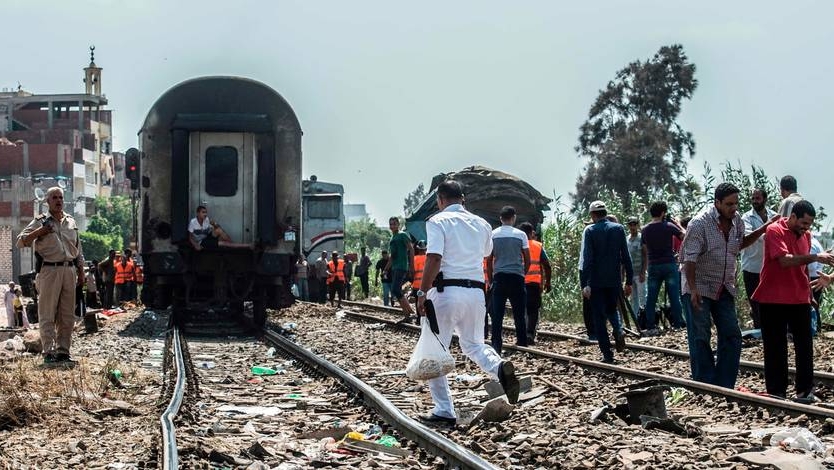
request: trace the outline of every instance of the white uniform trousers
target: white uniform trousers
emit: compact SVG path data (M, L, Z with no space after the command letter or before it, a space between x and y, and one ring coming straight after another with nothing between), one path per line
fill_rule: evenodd
M484 342L485 295L483 290L475 288L455 287L445 287L442 293L433 288L428 291L427 298L433 302L438 322L440 340L448 349L453 335L457 333L462 352L495 380L502 360L492 347ZM432 412L436 415L444 417L455 418L456 416L447 377L443 376L427 381L435 405ZM427 321L424 317L421 321Z

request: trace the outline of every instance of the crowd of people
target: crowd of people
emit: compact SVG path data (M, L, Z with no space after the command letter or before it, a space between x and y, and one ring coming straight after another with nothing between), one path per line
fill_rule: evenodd
M825 265L834 266L834 258L809 232L817 214L813 205L800 195L795 178L787 175L779 181L782 199L777 210L771 210L767 190L756 187L749 196L752 209L743 214L738 213L740 190L728 182L716 186L712 203L690 218L671 218L666 201L656 201L649 208L650 221L641 227L640 215L628 215L625 228L600 200L588 206L589 221L582 234L578 267L585 325L589 339L597 341L604 362L615 363L614 352L624 350L623 316L635 312L642 335L661 335L661 317L671 329L686 329L692 377L696 380L732 389L738 376L741 348L741 330L736 309L738 262L740 267L754 328L760 329L764 349L765 385L768 395L788 398L788 341L794 343L796 375L794 400L814 402L812 333L820 322L819 311L823 289L834 282L834 273L825 273ZM381 282L384 305L399 304L405 321L417 320L429 310L437 313L438 337L446 347L456 331L463 352L502 384L511 402L517 399L518 383L512 363L502 358L503 324L507 301L511 306L518 347L534 345L543 295L551 289L551 265L531 223L517 224L516 208L505 206L500 213L501 226L493 229L481 218L465 210L462 185L448 180L437 188L438 213L426 221L426 240L416 241L401 228L398 217L390 217L391 240L375 264L362 247L360 255L324 251L311 266L302 256L295 265L296 297L338 306L351 296L351 281L356 276L363 296L369 297L372 266L375 285ZM87 306L109 308L137 298L143 272L128 248L121 254L112 249L104 261L86 264L74 219L63 211L63 191L56 186L46 192L49 211L36 217L18 236L18 246L33 246L38 259L39 323L45 365L74 363L69 354L76 293L85 288ZM189 228L194 249L232 244L219 225L210 222L202 205ZM435 407L423 419L434 422L453 422L456 415L445 376L428 381ZM28 326L20 288L11 282L4 298L9 326ZM658 309L661 289L665 292L666 309ZM717 349L710 346L713 324L717 335Z
M604 362L615 363L614 353L625 348L623 316L633 312L642 336L663 335L662 322L671 330L686 330L692 379L733 389L738 375L741 349L741 333L736 306L738 260L754 327L761 330L764 352L766 393L778 397L788 397L788 340L794 343L797 375L794 400L814 401L812 332L818 323L822 289L834 282L834 274L824 273L823 266L834 265L834 259L809 232L816 216L815 208L798 193L795 177L785 176L780 182L782 200L773 211L766 189L756 188L747 196L729 182L716 186L712 203L691 217L673 218L665 201L653 202L648 209L649 221L641 226L641 215L628 215L624 227L602 201L594 201L587 207L590 220L582 234L579 267L584 317L588 338L597 341ZM381 282L385 306L398 301L407 322L414 312L402 287L410 279L417 310L422 313L425 299L435 299L434 308L452 316L445 319L471 334L472 327L482 328L492 353L485 353L474 338L467 338L464 352L493 375L502 355L502 325L507 303L511 304L518 346L534 345L543 293L550 290L551 267L545 249L535 237L534 227L527 222L516 227L516 210L508 205L500 212L500 224L484 242L479 277L456 272L459 251L480 250L479 228L468 231L465 249L456 238L463 229L444 225L449 211L463 219L473 216L452 202L427 222L427 241L414 242L399 226L398 218L390 218L391 242L376 263L375 283ZM323 253L314 270L332 293L343 288L346 270ZM438 421L455 417L444 378L429 383L436 406L428 420ZM482 300L468 299L466 308L456 300L439 310L437 299L445 299L437 285L483 289ZM738 210L740 197L749 197L752 209L741 215ZM474 304L483 304L483 313L477 321L468 313ZM369 269L372 263L363 250L359 265ZM713 325L717 335L717 349L710 345ZM460 324L457 315L466 315L465 325ZM441 341L447 332L441 327Z
M743 281L750 305L753 327L761 330L764 353L766 391L770 396L788 397L788 337L794 344L797 375L794 398L799 401L814 402L812 333L819 322L819 307L823 288L830 284L834 276L823 271L824 265L834 265L834 259L812 236L810 230L816 216L815 208L798 193L796 179L786 175L780 182L782 200L777 211L768 208L768 194L764 188L755 188L749 196L752 209L744 214L738 214L740 190L732 184L722 182L715 190L713 203L693 217L679 220L669 217L666 202L654 202L649 209L651 220L641 228L637 216L628 217L628 232L607 210L603 201L592 202L589 207L591 222L583 233L580 261L581 285L587 304L585 320L589 338L597 340L605 362L614 362L607 325L611 323L612 333L619 350L624 345L621 315L625 314L616 299L623 294L631 298L630 309L645 315L643 335L659 335L657 304L660 288L664 284L668 302L668 322L671 329L686 328L692 379L733 389L738 374L742 340L736 307L737 285L737 261L740 255ZM712 325L717 333L717 349L711 349Z

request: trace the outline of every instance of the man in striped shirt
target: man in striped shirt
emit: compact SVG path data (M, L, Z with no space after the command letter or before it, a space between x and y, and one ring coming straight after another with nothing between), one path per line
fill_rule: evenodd
M722 183L715 188L714 205L697 214L688 225L681 251L686 279L684 301L691 303L692 309L686 320L690 345L691 374L694 380L734 389L739 366L741 347L741 334L736 315L735 298L737 292L736 279L736 261L739 251L754 243L765 231L768 226L780 217L775 216L746 236L744 223L737 211L739 202L739 189L731 183ZM717 332L717 360L713 359L713 352L711 348L711 324L714 320Z

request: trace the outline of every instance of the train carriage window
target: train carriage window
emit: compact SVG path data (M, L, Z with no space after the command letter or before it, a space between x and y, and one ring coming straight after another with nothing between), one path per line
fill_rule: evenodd
M338 219L340 216L341 198L337 196L331 197L323 197L322 196L309 198L306 203L307 207L307 217L314 219Z
M237 193L238 187L238 157L237 148L230 146L211 146L206 149L205 156L205 178L204 187L207 194L213 196L228 197L233 196Z

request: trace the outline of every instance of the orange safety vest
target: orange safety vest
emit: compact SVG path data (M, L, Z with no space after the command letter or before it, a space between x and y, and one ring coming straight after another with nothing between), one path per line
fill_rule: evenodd
M133 274L134 268L133 262L129 259L126 264L123 265L121 261L114 263L116 273L115 278L115 284L120 285L133 280L134 278Z
M142 266L136 264L135 269L135 282L138 284L142 284L144 279Z
M488 290L490 286L489 283L488 271L486 258L484 258L483 263L483 270L485 286L485 289Z
M530 261L530 265L525 277L525 283L530 284L542 284L542 274L541 261L542 243L531 239L529 242Z
M415 255L414 258L414 278L412 282L412 288L420 291L422 282L423 272L425 266L426 258L425 253L420 255Z
M327 279L327 284L331 284L333 282L337 279L343 282L345 281L344 268L344 260L340 259L335 267L333 261L328 262L328 270L330 274Z

